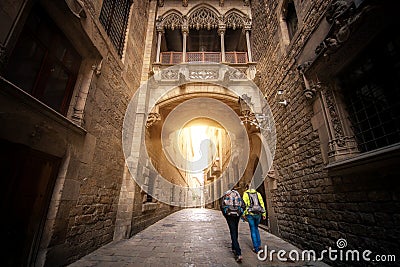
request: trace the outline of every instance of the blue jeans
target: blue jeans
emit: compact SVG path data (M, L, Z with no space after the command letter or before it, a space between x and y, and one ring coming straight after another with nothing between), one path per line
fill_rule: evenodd
M232 248L237 256L241 255L241 249L238 240L238 226L240 218L239 216L225 216L230 232L232 247Z
M260 247L261 247L261 242L260 235L259 231L258 226L261 220L261 215L247 215L246 217L248 221L250 229L253 246L256 252L258 252Z

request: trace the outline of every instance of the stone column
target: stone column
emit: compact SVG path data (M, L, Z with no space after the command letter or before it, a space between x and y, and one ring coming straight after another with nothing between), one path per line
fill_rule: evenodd
M183 26L182 24L182 33L183 37L182 52L182 62L186 62L187 60L186 54L187 46L187 38L189 31L188 25L185 22Z
M224 24L220 24L218 30L218 34L220 35L221 47L221 62L225 62L226 61L225 56L225 51L224 38L226 29L226 25Z
M252 62L252 56L250 42L250 36L251 24L246 24L248 25L245 25L244 29L246 36L246 40L248 56L248 61L251 62Z
M160 55L161 43L162 35L162 31L158 31L157 47L156 62L159 63L160 63Z
M72 118L71 119L77 124L81 126L84 118L84 111L87 99L87 98L93 78L93 74L96 73L96 74L100 74L101 65L101 61L97 66L92 60L88 60L83 63L87 66L85 66L85 72L81 75L80 73L79 77L81 77L81 81L79 93L73 110Z
M164 28L161 22L158 21L156 26L156 30L158 35L157 40L157 50L156 59L156 63L160 63L160 51L161 47L162 35L164 32Z
M189 36L189 27L186 16L184 16L183 18L182 29L181 27L182 35L182 62L186 62L188 60L186 60L187 38L188 34Z
M328 136L328 159L330 163L348 158L359 153L356 140L350 128L343 118L349 117L345 110L339 107L343 107L343 101L337 93L328 85L320 84L320 97L323 110L324 119Z

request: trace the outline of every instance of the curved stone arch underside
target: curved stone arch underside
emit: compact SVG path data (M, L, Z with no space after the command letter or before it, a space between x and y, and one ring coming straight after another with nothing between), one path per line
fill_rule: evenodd
M185 64L175 65L154 75L145 83L140 86L131 100L125 114L122 135L123 150L126 162L130 175L140 187L144 191L151 194L155 199L174 206L189 207L194 205L190 197L185 192L191 192L198 195L205 189L208 193L219 184L221 188L221 194L215 195L209 201L213 201L221 196L223 192L229 189L230 176L223 172L218 179L206 185L190 187L172 183L166 179L160 174L150 177L148 173L157 173L149 157L144 142L146 131L145 124L154 107L162 99L170 97L178 97L175 91L184 90L195 82L208 86L207 93L216 96L208 99L192 99L184 101L185 106L181 105L180 110L168 117L177 119L182 114L181 122L185 122L188 118L200 117L206 117L218 122L231 134L232 150L232 157L228 164L233 166L233 159L240 161L234 166L239 170L234 182L238 180L244 173L248 162L249 146L247 134L239 115L224 103L231 102L233 107L233 96L241 96L254 114L265 116L271 123L271 127L261 131L260 137L267 153L270 153L272 163L276 142L276 132L272 114L263 94L253 82L245 77L233 75L237 70L224 64L204 63L200 64ZM165 121L162 133L167 130L165 136L169 136L168 131L181 124L169 123ZM217 96L226 89L232 92L221 101L217 101ZM192 108L198 104L199 107L205 104L206 108ZM263 166L263 170L267 171L270 166ZM153 189L149 191L150 183ZM187 119L183 115L190 115ZM169 147L167 141L165 148ZM191 101L203 101L197 103Z
M261 166L272 166L273 162L273 152L265 148L261 143L265 142L264 138L261 134L257 132L258 133L253 133L249 136L252 149L249 156L249 166L253 166L256 159L258 159L258 163L252 172L262 174L259 176L253 176L251 182L254 188L258 188L262 184L268 173L269 168L264 168Z
M216 99L220 100L224 102L229 102L237 104L238 100L238 96L231 91L221 86L217 85L206 85L199 83L192 83L194 84L189 84L185 86L185 90L178 87L172 90L167 94L156 102L160 109L161 108L166 105L170 105L171 103L182 102L189 99L196 97L207 97Z

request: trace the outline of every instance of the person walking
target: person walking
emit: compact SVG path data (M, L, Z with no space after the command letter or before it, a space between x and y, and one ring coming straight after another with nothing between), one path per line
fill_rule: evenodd
M229 228L231 240L231 247L233 252L235 253L236 261L240 263L243 259L240 246L238 240L238 227L240 218L243 214L244 208L244 203L241 197L239 192L237 191L237 187L233 188L235 186L232 184L227 185L230 189L226 191L221 199L220 207L221 211L227 222Z
M245 209L243 214L243 218L249 223L250 230L253 247L253 252L258 253L258 251L262 249L261 244L261 240L258 226L261 220L261 216L265 221L266 217L266 211L265 207L264 202L260 193L255 190L250 188L250 185L246 185L246 190L243 194L243 201L245 204Z

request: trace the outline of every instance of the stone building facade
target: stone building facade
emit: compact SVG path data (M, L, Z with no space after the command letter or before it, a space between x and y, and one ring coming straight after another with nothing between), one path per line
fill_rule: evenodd
M261 145L260 131L252 126L246 126L250 146L249 161L238 185L243 186L255 175L266 180L258 187L267 202L269 231L305 249L322 250L329 246L335 248L337 239L346 238L349 249L371 250L375 253L399 255L400 196L398 183L399 169L400 116L399 111L400 44L396 14L397 1L349 0L316 1L306 0L250 0L176 0L116 1L106 0L8 1L0 2L0 90L2 206L9 219L2 221L2 235L11 242L3 257L9 265L57 266L70 263L111 241L129 237L179 208L159 201L147 193L161 172L177 184L186 185L185 176L159 156L161 125L172 109L195 96L212 98L226 104L239 116L246 115L236 96L224 89L226 75L240 83L247 78L260 88L271 109L275 123L277 140L273 165L260 157ZM159 87L134 103L133 132L128 157L124 157L123 141L124 115L140 85ZM163 88L163 81L176 81L180 85L159 101L148 117L139 110L150 103L151 94ZM220 149L228 156L205 176L206 184L215 182L230 156L235 163L243 153ZM187 62L204 62L222 63L239 71L213 70L212 64L197 72ZM237 173L230 168L226 180L216 182L208 197L217 197ZM212 86L199 82L204 77L217 81ZM130 176L142 178L144 186L139 186ZM182 67L166 72L162 71L179 63ZM147 84L150 78L160 76L160 80ZM152 160L144 160L146 149ZM150 165L160 165L156 173ZM197 84L186 85L192 78ZM217 201L207 206L217 208ZM147 148L144 143L154 140ZM259 162L264 168L256 169Z
M115 1L22 1L1 1L1 98L1 127L0 131L1 151L2 208L8 219L2 221L2 236L11 242L2 253L2 260L8 266L61 266L72 262L114 239L126 238L175 210L174 208L160 203L150 204L142 200L145 194L131 178L125 164L121 141L121 129L127 104L141 82L146 38L149 30L145 22L150 16L149 1L120 1L117 6Z
M278 139L274 167L277 184L271 192L274 211L277 215L280 236L304 249L315 249L322 250L328 247L337 248L335 241L341 238L347 239L347 249L369 250L378 253L399 255L399 186L397 181L399 156L399 46L398 21L392 7L400 5L393 1L314 1L288 0L276 1L252 0L254 58L257 63L257 83L266 96L275 116Z

